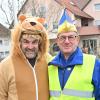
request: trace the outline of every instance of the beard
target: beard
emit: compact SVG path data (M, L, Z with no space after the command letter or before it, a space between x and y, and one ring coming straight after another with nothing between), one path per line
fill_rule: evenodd
M35 58L38 54L38 49L34 48L35 49L30 49L26 48L25 50L24 48L24 54L26 57L26 58L30 59Z

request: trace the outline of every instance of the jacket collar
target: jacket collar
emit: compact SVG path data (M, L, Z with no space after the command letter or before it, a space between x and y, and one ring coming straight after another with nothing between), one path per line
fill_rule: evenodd
M63 68L68 66L72 66L78 64L83 64L83 54L80 48L78 46L77 49L76 48L75 52L72 53L72 56L71 54L67 60L65 59L63 54L61 53L63 52L59 52L56 56L49 64L49 65L53 65Z

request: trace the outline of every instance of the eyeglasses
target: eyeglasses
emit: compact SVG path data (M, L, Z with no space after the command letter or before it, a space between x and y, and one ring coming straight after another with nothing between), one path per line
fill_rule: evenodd
M67 37L68 41L72 41L75 40L76 37L78 37L78 35L72 35L70 36L58 36L59 41L64 42L66 39Z

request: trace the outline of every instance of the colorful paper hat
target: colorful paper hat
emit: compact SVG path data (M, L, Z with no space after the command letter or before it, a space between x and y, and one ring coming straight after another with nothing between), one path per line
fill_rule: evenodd
M66 32L70 32L73 31L77 32L76 25L75 27L74 22L68 14L65 8L62 16L59 22L58 30L58 34Z

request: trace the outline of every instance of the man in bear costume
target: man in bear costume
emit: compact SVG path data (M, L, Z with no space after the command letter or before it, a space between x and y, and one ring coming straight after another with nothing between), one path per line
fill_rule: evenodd
M48 100L49 98L48 79L47 64L46 57L48 46L48 40L47 33L45 29L41 23L43 20L43 19L30 16L20 15L19 20L19 22L12 31L11 36L12 42L11 47L12 45L11 51L8 57L1 61L0 66L0 100Z

